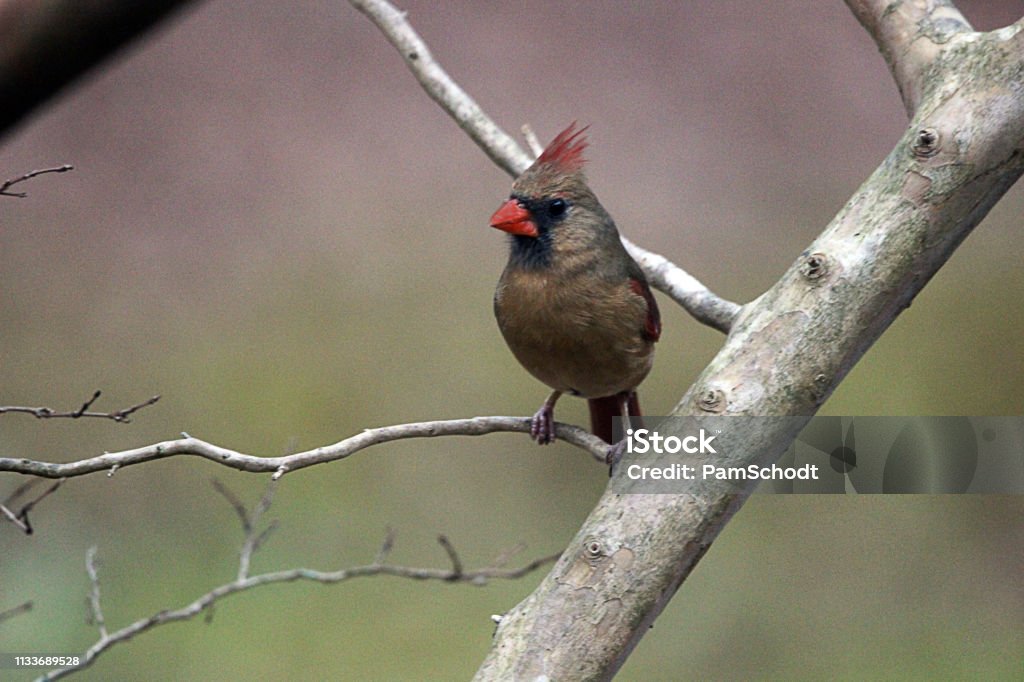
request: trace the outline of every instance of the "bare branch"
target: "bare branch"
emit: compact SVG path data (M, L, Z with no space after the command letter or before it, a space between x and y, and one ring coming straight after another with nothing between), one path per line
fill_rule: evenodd
M504 567L513 557L526 549L526 545L522 543L505 550L496 557L492 563L493 567Z
M19 497L29 490L37 481L31 480L20 486L0 505L0 513L19 528L24 534L29 535L34 532L28 514L39 502L57 490L63 483L65 479L61 478L35 498L24 504L17 513L12 512L9 507Z
M250 513L246 515L243 525L246 531L245 538L240 552L239 567L237 575L237 580L243 580L249 577L252 556L262 545L265 540L276 527L276 521L272 521L263 531L257 532L258 525L264 513L270 508L276 487L276 480L272 479L267 486L263 496Z
M16 526L25 534L31 534L31 529L13 512L4 504L0 504L0 515L1 515Z
M19 458L0 458L0 472L11 472L47 478L73 477L173 456L198 456L237 470L255 473L273 473L276 479L291 471L345 458L363 449L386 442L412 438L452 436L476 436L501 432L529 432L531 419L524 417L493 416L403 424L369 429L334 444L285 456L263 457L240 453L187 435L183 438L67 463L52 463ZM556 423L556 438L587 451L597 461L605 463L608 445L586 430L569 424Z
M542 148L531 128L524 124L522 131L533 154L528 154L483 111L479 106L447 73L432 57L425 43L406 19L405 14L385 0L350 0L351 4L370 19L398 50L407 65L429 96L440 105L487 155L501 168L515 177L529 166ZM627 247L647 255L649 263L657 263L657 270L649 270L647 265L640 263L652 285L679 303L699 321L726 332L732 317L739 308L737 304L720 299L681 268L665 258L644 250L623 239Z
M385 539L377 555L374 564L383 564L386 560L393 548L396 536L396 534L393 528L389 527L386 530Z
M661 255L648 251L622 236L622 241L627 250L642 268L651 286L666 294L698 321L724 333L728 333L741 309L740 305L717 296L690 274Z
M244 534L250 534L252 529L250 522L249 515L244 505L238 497L218 480L215 477L211 482L214 489L224 497L233 508L240 520Z
M251 512L247 510L242 502L223 484L218 479L213 479L212 483L214 488L225 498L235 511L240 520L245 538L239 556L238 580L249 578L251 559L277 526L277 520L272 521L262 532L257 530L259 522L263 515L270 507L276 486L276 480L271 480L267 487L263 496Z
M303 580L325 584L339 583L353 578L387 575L409 579L466 583L480 587L495 579L515 580L559 559L560 553L540 557L515 570L496 565L465 572L455 549L444 535L437 539L447 553L452 564L450 569L415 568L384 563L394 541L394 533L389 529L383 546L373 563L329 572L300 568L249 576L248 568L252 553L256 552L267 531L260 534L255 532L260 516L270 508L275 485L272 481L251 513L246 513L244 505L223 484L215 483L215 488L226 498L237 513L241 508L246 532L240 556L239 571L235 580L217 587L184 606L173 610L164 610L111 633L107 630L100 602L99 578L95 563L96 547L89 548L86 557L86 567L90 582L89 604L91 620L100 630L100 639L85 652L78 665L53 670L41 676L38 680L55 680L90 666L107 650L153 628L176 621L188 620L204 612L209 616L216 602L234 594L266 585Z
M96 625L100 632L101 641L107 640L109 636L101 606L101 596L98 573L95 562L96 553L98 548L92 545L86 553L86 568L90 583L90 589L88 601L90 609L90 623Z
M88 69L128 43L183 4L187 0L148 0L144 2L83 2L79 0L4 0L0 5L0 45L4 46L0 58L0 132L8 131L28 114Z
M46 173L61 173L73 170L73 166L69 164L65 164L60 166L35 170L29 172L17 178L7 180L0 185L0 195L22 198L28 197L26 192L9 192L9 188L16 184Z
M462 563L460 558L454 547L446 536L442 534L438 536L438 542L446 552L452 564L450 580L455 581L461 578L464 573Z
M23 613L31 611L33 607L33 601L26 601L26 602L1 612L0 613L0 623Z
M524 124L521 129L528 148L534 158L538 157L542 153L544 148L535 132L529 124Z
M375 24L399 52L409 68L430 97L442 107L484 152L494 163L515 177L530 165L531 160L508 134L495 124L434 59L425 43L408 22L405 14L384 0L350 0L351 4Z
M85 417L90 418L101 418L108 419L121 423L127 423L131 421L130 416L136 412L157 402L161 396L157 395L139 403L123 409L111 412L105 412L89 411L89 407L101 396L101 390L97 391L77 409L72 411L59 412L47 407L4 406L0 406L0 414L9 413L23 413L30 414L39 419L66 418L76 419Z
M944 46L955 36L973 31L972 27L950 0L929 0L914 2L893 2L889 0L846 0L847 5L876 42L892 73L909 116L915 115L925 85L924 75Z

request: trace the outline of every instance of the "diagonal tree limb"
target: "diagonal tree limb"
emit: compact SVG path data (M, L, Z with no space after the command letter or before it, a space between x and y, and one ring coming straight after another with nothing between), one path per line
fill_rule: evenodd
M369 18L382 31L389 41L400 53L413 74L430 97L444 109L493 162L512 176L517 176L532 163L532 158L523 151L516 142L487 116L479 106L447 73L434 59L426 44L407 21L405 12L400 11L388 2L376 0L350 0L352 6Z
M6 0L0 4L0 133L8 131L36 108L61 91L63 87L185 4L188 0Z
M523 128L524 137L534 153L528 154L484 112L479 106L448 74L434 59L425 43L406 18L406 14L398 10L386 0L350 0L351 4L370 19L400 53L407 66L430 97L442 107L498 167L515 177L528 167L538 153L537 137L528 125ZM662 256L650 252L623 237L623 243L642 267L652 286L666 294L702 323L727 333L733 319L739 312L740 306L717 296L683 269Z
M875 41L889 67L903 100L908 116L915 114L922 95L922 90L928 82L923 73L932 65L943 46L956 36L969 34L974 30L950 0L845 0L849 8Z
M801 415L796 419L736 422L723 435L722 460L735 467L774 460L790 445L801 423L810 418L864 353L906 307L1024 170L1024 92L1017 75L1024 72L1024 32L1019 26L951 41L923 56L913 50L893 53L897 74L904 74L916 116L891 153L820 235L772 288L741 312L723 348L673 410L673 415ZM611 679L747 495L711 482L703 482L692 495L624 495L608 489L558 563L532 595L501 620L491 652L478 672L476 680L528 679L542 674L552 679ZM913 69L898 65L905 56L918 62ZM926 21L916 29L927 32L932 28Z
M1015 76L1024 70L1019 24L1000 32L975 34L948 0L850 1L851 9L880 44L913 121L893 151L819 237L768 292L744 308L732 323L726 344L673 412L679 415L802 415L803 419L769 421L730 429L728 459L739 465L772 460L780 455L835 387L1024 170L1024 94ZM478 680L535 679L610 679L749 493L707 483L693 495L621 495L610 489L601 499L557 565L532 595L501 619L494 646L477 675Z

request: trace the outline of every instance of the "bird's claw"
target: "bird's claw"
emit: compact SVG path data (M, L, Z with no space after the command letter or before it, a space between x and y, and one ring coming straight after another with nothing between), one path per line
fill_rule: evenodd
M625 438L609 447L606 454L606 462L609 467L609 478L613 475L616 467L624 455L626 450L627 439Z
M553 416L553 409L551 405L545 403L534 415L531 420L530 436L538 443L542 445L552 442L555 438L555 432Z

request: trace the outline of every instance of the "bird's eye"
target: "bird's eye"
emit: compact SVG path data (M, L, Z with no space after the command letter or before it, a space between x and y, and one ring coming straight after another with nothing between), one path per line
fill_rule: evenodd
M556 218L563 216L568 209L568 204L564 199L556 198L550 202L548 207L550 216Z

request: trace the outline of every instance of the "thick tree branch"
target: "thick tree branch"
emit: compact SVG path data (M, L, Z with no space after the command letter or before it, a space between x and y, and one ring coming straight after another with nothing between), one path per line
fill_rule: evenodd
M183 434L183 438L67 463L52 463L19 458L0 458L0 472L11 472L47 478L75 477L101 471L113 472L122 467L173 456L197 456L234 469L249 472L273 473L275 480L286 473L307 467L343 459L359 451L377 444L403 439L448 436L476 436L501 432L530 432L530 418L494 416L403 424L370 429L331 445L289 455L264 457L241 453ZM579 427L557 422L556 437L584 450L603 463L607 452L607 443Z
M184 4L186 0L7 0L0 4L0 132L6 132L35 108L56 94L67 84Z
M846 0L847 5L876 42L892 73L909 116L915 114L922 95L922 90L927 83L923 73L935 62L936 56L953 37L972 32L971 26L950 0Z
M439 536L438 541L451 563L450 569L416 568L387 563L387 558L394 543L394 533L389 530L381 549L372 563L333 571L298 568L250 576L249 569L251 559L276 522L261 530L259 525L263 514L271 507L275 482L270 483L262 497L251 512L223 485L215 481L214 486L229 502L241 519L245 538L240 552L237 576L234 581L218 586L184 606L171 610L164 610L112 632L108 629L102 607L102 597L96 560L97 547L91 547L86 553L86 571L91 585L88 596L89 622L99 630L99 640L86 651L77 665L53 670L39 677L39 681L55 680L90 666L109 649L151 629L174 622L188 620L204 612L208 621L213 617L213 605L229 596L271 584L299 581L333 584L356 578L386 575L408 579L464 583L482 587L492 580L513 580L521 578L556 560L560 553L537 558L516 569L503 568L510 554L503 551L491 565L479 569L465 570L460 557L446 536ZM29 603L0 614L1 619L32 608Z
M374 23L400 53L407 66L430 97L442 107L498 167L515 177L528 167L539 153L536 135L527 125L522 132L534 154L528 154L484 112L474 100L461 88L433 58L425 43L408 21L405 14L385 0L350 0L351 4ZM652 286L667 294L699 321L726 333L740 306L717 296L681 268L664 257L650 252L623 238L623 242L642 267Z
M858 360L910 302L1024 170L1024 92L1018 79L1024 68L1021 27L937 43L934 24L924 20L915 33L900 39L900 44L920 43L919 48L893 51L894 73L904 80L915 119L891 153L827 227L770 290L742 310L725 345L672 412L677 415L794 415L804 419L737 421L721 435L718 463L739 466L775 460ZM748 494L706 482L689 495L632 495L606 491L556 566L534 593L501 620L493 649L476 676L478 680L531 679L541 674L551 679L611 679ZM911 3L888 3L892 12ZM940 3L946 17L954 8Z

